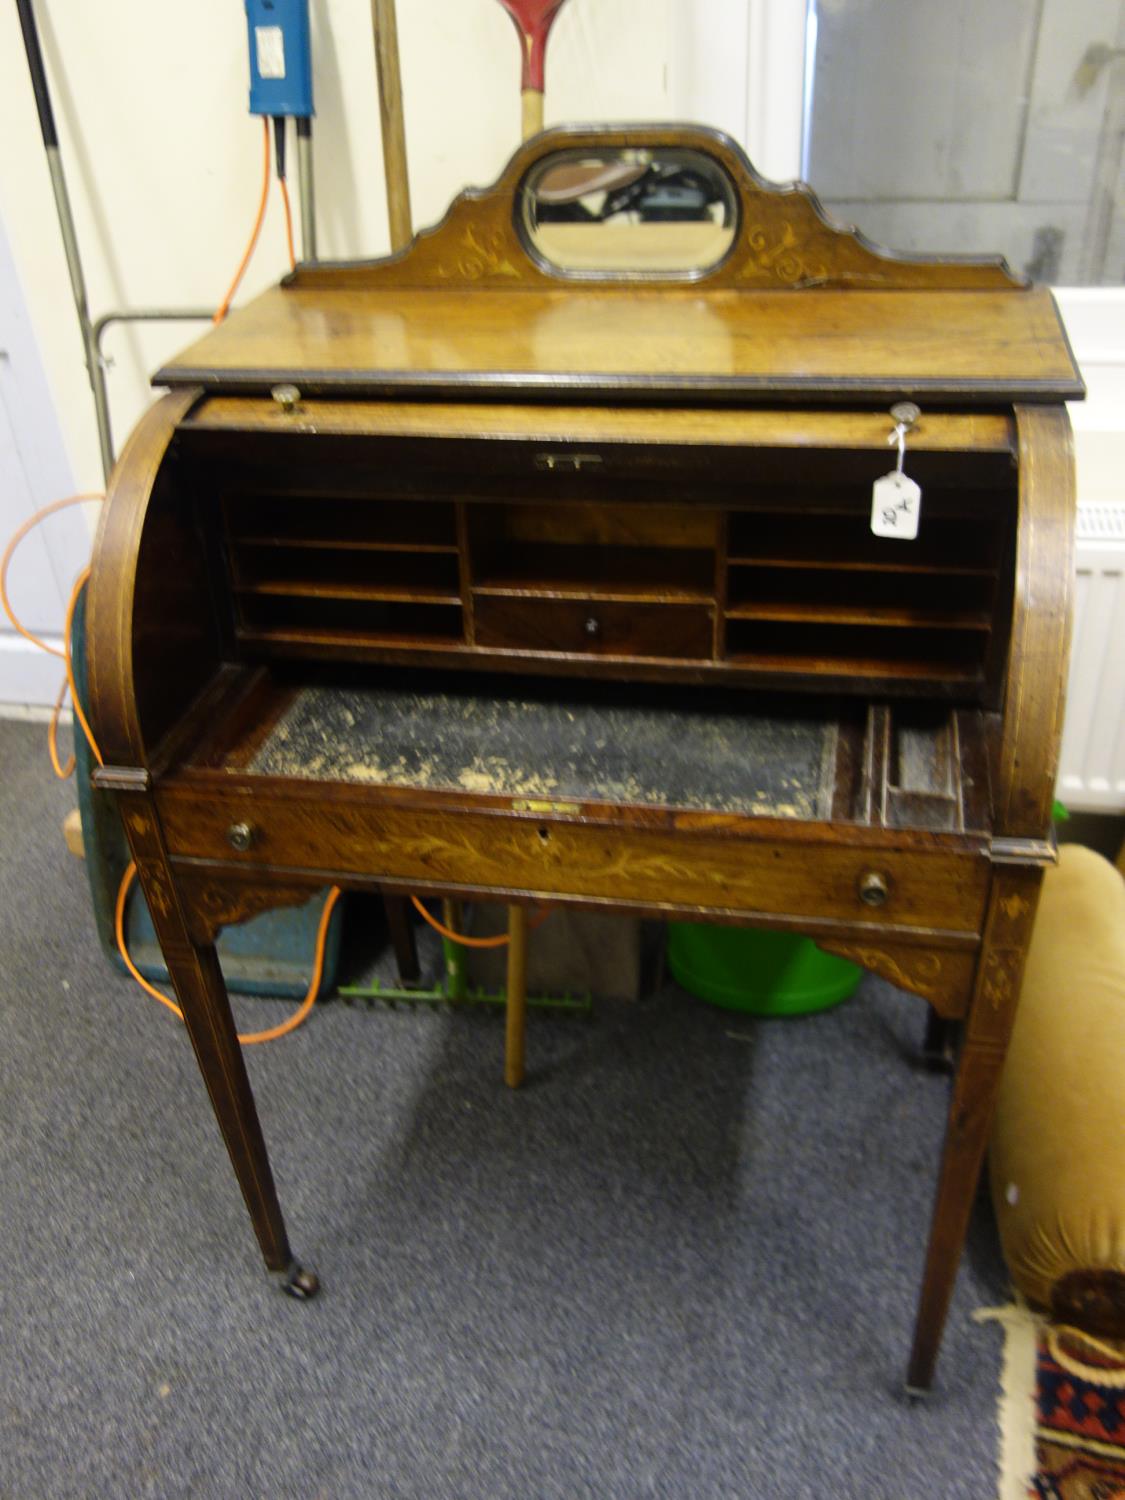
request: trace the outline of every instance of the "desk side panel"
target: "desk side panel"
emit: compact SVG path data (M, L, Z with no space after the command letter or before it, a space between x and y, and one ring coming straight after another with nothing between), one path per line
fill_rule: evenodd
M191 704L220 670L222 653L209 562L192 495L177 483L174 438L177 424L196 399L194 393L182 392L160 400L140 422L112 475L95 547L90 597L89 670L92 727L106 763L149 767L157 745L178 723Z
M1016 407L1019 448L1019 519L1016 546L1014 607L1002 729L996 768L996 834L1009 837L1044 838L1049 831L1061 743L1073 617L1074 536L1076 501L1073 443L1069 417L1062 406L1051 408Z

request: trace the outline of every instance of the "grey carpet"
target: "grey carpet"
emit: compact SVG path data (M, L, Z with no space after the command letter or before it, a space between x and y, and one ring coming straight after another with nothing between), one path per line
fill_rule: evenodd
M755 1024L693 1002L673 986L640 1006L601 1006L592 1024L532 1017L529 1085L516 1097L503 1089L498 1017L322 1006L294 1037L249 1051L249 1063L294 1243L322 1274L324 1293L309 1306L285 1300L260 1272L249 1226L179 1024L112 970L96 946L82 867L65 853L58 828L73 792L52 782L39 727L0 723L0 956L0 1495L6 1500L64 1497L423 1497L427 1500L647 1497L973 1497L994 1494L1000 1332L970 1322L973 1308L1005 1299L1006 1281L987 1214L979 1209L951 1312L934 1396L911 1406L901 1391L947 1084L916 1066L925 1007L873 979L843 1009L809 1020ZM278 1017L282 1001L238 1001L244 1025Z

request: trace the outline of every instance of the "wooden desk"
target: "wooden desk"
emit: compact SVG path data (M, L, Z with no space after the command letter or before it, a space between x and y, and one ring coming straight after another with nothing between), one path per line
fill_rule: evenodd
M538 901L798 930L924 997L962 1032L908 1380L929 1386L973 1195L1046 861L1069 637L1073 483L1065 400L1082 392L1049 293L1017 283L999 263L899 261L826 222L806 191L771 189L721 136L657 128L547 134L524 146L493 190L460 198L443 224L401 256L364 266L304 268L185 353L157 378L175 388L140 423L114 474L99 536L90 609L91 712L106 761L95 780L114 791L187 1025L268 1267L307 1292L316 1285L293 1261L212 942L219 927L325 886L506 901L514 913L508 1077L522 1073L522 947L527 906ZM549 152L659 151L664 140L711 157L733 186L733 247L713 270L677 280L553 275L526 239L521 185ZM924 489L921 531L911 543L871 535L871 482L891 465L889 404L905 396L922 402L905 467Z

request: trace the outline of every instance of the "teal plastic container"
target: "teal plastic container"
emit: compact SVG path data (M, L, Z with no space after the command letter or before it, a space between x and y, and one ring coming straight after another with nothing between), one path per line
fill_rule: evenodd
M821 950L809 939L800 935L751 929L688 923L668 923L667 964L680 986L712 1005L762 1016L792 1016L817 1012L839 1004L854 992L864 971L858 966Z

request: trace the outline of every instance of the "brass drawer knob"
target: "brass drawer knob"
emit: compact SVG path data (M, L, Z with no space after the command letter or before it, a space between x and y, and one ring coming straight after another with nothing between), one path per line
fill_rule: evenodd
M873 907L882 907L886 902L889 895L889 882L884 874L874 871L866 871L860 877L858 883L858 890L860 898L866 905Z
M244 821L232 824L228 829L227 834L228 841L232 848L239 852L246 852L252 846L255 836L255 830L250 823Z
M271 396L280 408L287 414L291 414L296 411L300 402L301 394L299 388L293 384L285 383L272 387Z

